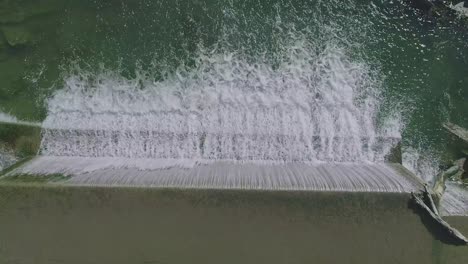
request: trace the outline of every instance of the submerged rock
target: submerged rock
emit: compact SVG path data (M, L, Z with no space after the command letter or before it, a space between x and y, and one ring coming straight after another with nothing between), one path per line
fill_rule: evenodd
M446 177L446 178L450 178L457 174L459 171L459 167L458 165L454 165L444 172L444 173Z
M16 25L12 26L3 26L2 29L4 35L6 40L10 46L14 47L20 45L25 45L33 42L33 37L29 30L24 27L20 25Z
M428 0L410 0L411 5L416 8L421 10L426 13L429 14L434 7L434 3L432 1Z
M450 7L454 10L458 12L458 14L466 16L468 16L468 1L463 1L455 5L451 6Z
M438 200L443 196L446 189L446 182L453 182L462 183L468 179L468 162L466 162L466 158L462 158L454 162L452 166L446 170L442 172L435 178L432 188L437 200Z
M466 178L467 171L466 158L462 158L454 162L452 167L451 167L447 170L444 173L444 177L446 180L448 179L452 181L456 181L458 182L465 178Z

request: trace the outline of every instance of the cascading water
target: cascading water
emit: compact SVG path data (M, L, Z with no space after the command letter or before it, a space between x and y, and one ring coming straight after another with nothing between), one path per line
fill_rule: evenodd
M17 118L6 113L0 112L0 122L13 123L14 123L18 122Z
M83 72L79 75L69 76L65 81L66 86L49 100L49 113L43 124L44 130L41 151L42 155L69 156L147 158L230 160L288 161L381 162L399 137L399 133L379 133L376 127L376 116L378 109L378 81L372 78L366 65L352 61L341 48L329 44L317 54L310 43L297 43L287 48L286 58L276 67L263 62L261 57L253 64L237 53L202 53L197 58L196 66L191 70L178 71L164 80L155 82L144 76L130 80L111 72L92 74Z
M7 168L12 165L18 161L18 159L15 155L14 152L7 148L1 145L0 146L0 171L1 171L6 168Z
M294 162L381 162L400 138L399 128L376 127L383 83L379 73L360 52L357 37L364 34L369 21L351 13L357 10L362 13L372 11L372 6L352 4L353 8L327 4L299 2L291 3L280 1L270 7L261 2L254 2L251 6L229 1L220 8L218 13L208 15L209 23L201 22L199 32L216 25L208 34L218 33L218 38L210 44L200 43L187 43L183 53L189 53L174 70L156 53L152 63L153 68L137 68L133 77L123 76L118 70L73 68L65 75L64 87L48 99L48 114L43 124L45 128L41 151L42 155L143 158ZM339 28L354 24L362 26L345 32ZM330 20L328 15L340 15L340 19ZM261 8L262 16L258 16L256 8Z
M376 6L356 3L339 4L280 1L259 11L255 5L263 8L264 3L240 4L229 1L221 8L208 10L206 21L192 14L182 19L183 34L167 38L181 37L182 44L169 42L168 46L141 37L146 48L154 44L155 50L148 64L148 56L142 56L131 75L125 66L107 67L82 59L64 64L63 82L47 101L47 115L42 124L41 159L36 159L16 171L21 174L43 174L60 173L74 175L77 182L104 175L111 181L130 181L128 174L140 176L151 184L166 186L182 185L193 178L192 186L216 186L215 171L229 183L225 185L246 188L246 182L252 182L252 188L318 189L349 190L409 191L414 189L415 183L406 181L391 168L371 165L384 162L400 139L401 124L398 114L380 111L386 82L379 68L379 62L366 55L364 42L373 18L361 15L376 12ZM177 167L190 167L215 163L222 164L207 168L206 176L200 176L203 169L197 167L188 180L184 172L176 171L162 183L157 180L152 171ZM249 164L255 177L244 179L250 173L242 168L232 167L237 176L226 173L221 175L220 169L232 164ZM267 163L288 175L283 179L276 174L264 175L265 167L254 167ZM336 164L336 174L322 167L309 167L299 174L298 165ZM317 175L316 179L307 178L313 174ZM265 178L272 182L262 184Z

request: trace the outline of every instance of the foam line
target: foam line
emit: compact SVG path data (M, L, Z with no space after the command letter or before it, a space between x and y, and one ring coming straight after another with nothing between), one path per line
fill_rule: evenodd
M240 54L204 53L198 55L195 67L178 71L162 80L155 81L139 73L135 79L128 79L112 71L91 73L78 69L65 79L64 88L56 92L48 101L48 115L43 124L43 128L42 155L67 156L186 159L273 160L281 161L382 162L391 149L391 144L383 145L379 138L400 138L399 131L391 128L379 129L376 124L379 105L378 89L381 83L372 77L371 71L365 63L351 61L343 50L333 45L327 46L319 54L310 42L299 46L292 46L281 65L274 67L260 58L255 63Z
M423 186L412 174L401 168L401 165L393 164L332 163L318 163L314 164L296 163L271 164L251 162L239 162L221 161L207 162L155 160L147 160L111 158L53 157L38 157L9 173L7 176L22 174L46 175L59 173L72 176L65 184L101 186L127 186L202 189L231 189L264 190L315 191L375 192L390 192L407 193L420 190Z
M182 133L151 131L122 130L118 131L100 130L86 130L44 129L41 150L42 155L59 156L116 157L170 159L244 160L297 161L305 162L324 161L338 162L357 161L362 159L384 161L386 153L401 140L398 138L361 138L341 136L327 137L325 140L318 136L307 137L303 135L241 134L194 133L190 132ZM363 157L363 153L369 156Z
M36 126L40 127L42 123L36 122L22 121L11 115L6 113L0 112L0 126L1 124L2 123L17 124L31 126Z

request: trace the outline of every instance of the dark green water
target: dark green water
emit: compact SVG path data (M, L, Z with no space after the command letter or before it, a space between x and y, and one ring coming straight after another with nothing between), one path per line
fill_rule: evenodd
M341 48L352 58L367 65L373 78L380 83L382 107L379 112L383 120L388 115L401 114L404 143L424 154L430 153L437 160L442 158L446 147L446 136L440 124L449 120L463 126L468 127L468 27L465 20L450 18L428 18L400 1L334 1L306 0L281 1L277 0L233 1L200 0L194 1L163 0L159 1L141 0L66 1L54 0L0 0L0 110L25 120L42 121L47 114L46 100L54 91L62 88L64 77L77 72L99 72L111 70L114 74L131 79L143 74L156 81L165 79L181 68L189 69L195 65L200 53L213 52L235 52L244 54L251 61L265 61L274 66L282 62L286 52L285 47L304 38L312 42L317 53L321 52L326 44L332 43Z

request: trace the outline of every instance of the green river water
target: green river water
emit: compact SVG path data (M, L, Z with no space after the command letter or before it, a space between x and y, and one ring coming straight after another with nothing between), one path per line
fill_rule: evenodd
M397 126L402 127L404 145L429 158L435 164L445 158L447 137L440 124L450 121L466 127L468 122L468 28L465 20L451 17L429 17L412 8L402 1L323 1L319 0L269 1L213 1L209 0L189 1L109 0L99 1L23 0L19 1L1 0L0 8L0 110L23 120L42 121L47 115L46 99L63 87L65 77L76 74L110 71L114 74L129 79L135 79L142 75L154 81L159 81L175 74L182 68L187 72L195 65L201 54L220 53L242 53L251 61L266 62L273 67L281 63L291 43L304 41L313 47L308 52L321 52L327 44L337 46L355 61L366 65L379 93L379 120L385 120L389 115L397 116Z
M22 121L43 122L52 109L71 109L80 102L67 88L83 81L100 89L128 82L135 91L144 91L129 100L141 100L149 84L170 84L181 90L196 87L198 78L205 78L203 83L225 85L217 77L226 76L227 83L242 84L252 79L272 78L258 73L279 71L290 87L302 82L320 84L320 80L302 80L322 73L306 71L326 71L330 65L313 68L313 60L327 54L344 57L341 64L331 66L346 70L329 73L328 78L340 85L340 74L347 75L355 87L363 87L377 99L375 126L382 130L401 130L403 149L410 161L419 158L421 163L412 167L427 181L452 158L448 145L449 137L441 125L449 121L468 128L468 20L449 15L429 16L398 0L84 0L0 0L0 119L4 112ZM36 179L30 183L0 183L0 263L332 263L467 263L467 246L453 245L430 219L409 204L410 194L376 193L168 190L153 188L97 188L44 184ZM14 133L32 135L32 143L23 138L24 152L29 156L37 151L39 127L25 127L23 132L4 125L0 131L0 137L16 139ZM444 218L466 235L468 231L466 217L452 216ZM233 61L232 72L217 60ZM63 107L52 97L65 90L59 98L65 98ZM358 94L352 101L365 101L366 94ZM315 95L319 100L326 92ZM289 64L291 70L281 72ZM122 113L133 109L118 109ZM112 94L118 99L119 91ZM92 102L84 107L93 108Z

